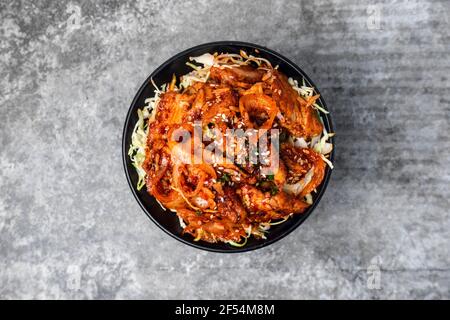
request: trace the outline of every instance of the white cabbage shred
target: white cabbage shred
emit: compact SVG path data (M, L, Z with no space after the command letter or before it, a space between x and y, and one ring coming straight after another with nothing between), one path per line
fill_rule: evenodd
M137 109L138 120L133 130L130 147L129 148L128 155L138 175L137 190L141 190L144 185L145 185L146 173L143 167L146 155L146 142L148 134L148 122L153 121L156 113L156 110L162 91L157 88L152 79L151 80L156 89L154 97L145 100L145 106L141 109Z

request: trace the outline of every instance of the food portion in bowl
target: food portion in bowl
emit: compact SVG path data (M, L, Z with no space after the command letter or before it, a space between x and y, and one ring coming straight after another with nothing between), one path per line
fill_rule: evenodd
M240 54L222 53L204 54L185 62L194 70L178 78L174 75L172 81L159 88L152 82L155 88L155 95L147 99L143 108L138 110L138 121L133 131L131 144L128 153L139 177L137 190L145 188L163 207L176 213L184 232L192 235L195 241L225 242L235 246L244 246L248 237L253 236L264 239L271 226L285 221L294 214L302 214L313 202L313 195L324 179L326 166L333 167L329 157L333 147L329 139L334 135L326 131L320 113L329 113L320 106L318 94L301 79L302 85L292 78L288 78L267 60L241 51Z

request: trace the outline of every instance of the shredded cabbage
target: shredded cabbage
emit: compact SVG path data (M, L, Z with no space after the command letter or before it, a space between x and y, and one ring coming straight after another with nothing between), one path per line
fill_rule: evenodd
M246 245L249 237L253 234L252 228L251 224L249 227L245 228L246 233L247 235L242 243L238 243L234 241L227 241L227 243L233 246L238 247L242 247Z
M234 241L228 241L227 243L233 246L238 247L242 247L246 245L248 240L248 237L245 237L244 240L244 242L240 243L238 243Z
M303 85L299 87L298 81L288 77L288 81L291 86L292 86L294 90L298 92L298 94L305 98L309 98L313 96L314 94L314 88L312 87L308 87L305 85L305 81L303 78ZM319 105L319 104L315 103L311 106L325 114L329 114L329 112Z
M145 106L141 109L137 109L138 120L133 130L130 147L129 148L128 155L138 175L137 190L141 190L145 184L146 173L143 167L146 155L146 143L148 132L148 122L153 121L156 113L156 110L160 95L164 91L164 87L160 90L156 85L152 79L150 80L155 88L155 96L145 100Z

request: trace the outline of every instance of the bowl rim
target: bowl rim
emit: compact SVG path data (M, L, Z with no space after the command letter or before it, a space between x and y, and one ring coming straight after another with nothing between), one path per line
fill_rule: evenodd
M128 145L126 139L127 132L134 107L139 99L146 86L151 83L151 79L172 62L186 55L190 52L205 49L214 46L224 46L249 47L271 55L284 62L288 67L293 69L305 78L309 83L320 95L321 104L328 112L329 110L323 97L316 85L303 70L289 59L277 52L263 46L247 42L229 40L231 41L219 41L203 43L184 50L169 58L152 72L146 79L137 91L127 112L122 133L122 160L124 169L128 184L137 202L148 218L167 234L179 241L192 247L210 252L223 253L239 253L253 251L267 246L284 238L300 226L313 212L320 201L328 186L331 174L333 170L327 166L322 186L317 194L313 203L302 216L302 218L297 221L285 231L274 238L261 241L259 244L249 247L230 247L230 249L214 248L204 246L199 242L189 241L174 233L167 229L155 219L140 199L136 189L132 182L127 164L128 150ZM321 114L321 116L326 118L330 132L335 132L331 117L331 111L328 115ZM333 162L335 150L335 137L332 137L333 148L330 154L330 161Z

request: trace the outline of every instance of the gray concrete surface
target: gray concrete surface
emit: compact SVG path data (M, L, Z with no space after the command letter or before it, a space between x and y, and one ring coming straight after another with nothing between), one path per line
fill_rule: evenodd
M40 299L177 298L280 298L295 299L318 298L421 298L429 299L450 298L450 221L449 217L450 147L450 3L446 1L396 1L390 4L379 1L112 1L1 1L0 10L0 298ZM257 43L279 51L300 65L319 86L333 114L337 135L336 168L325 196L315 212L301 228L283 240L264 249L245 254L225 255L204 252L186 246L167 236L148 220L135 201L127 185L121 162L121 135L125 115L135 92L149 73L165 60L179 51L203 42L232 39Z

